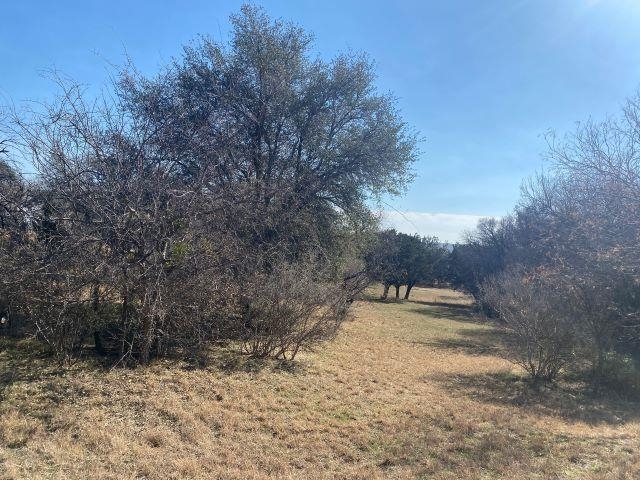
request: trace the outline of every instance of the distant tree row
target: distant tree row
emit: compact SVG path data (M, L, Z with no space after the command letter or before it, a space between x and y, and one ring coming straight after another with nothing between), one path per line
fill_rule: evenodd
M62 359L78 355L90 338L99 352L111 354L121 363L145 362L174 351L197 358L217 340L233 341L250 354L292 358L302 348L333 336L345 316L351 299L367 284L364 251L375 237L376 222L366 203L374 195L400 193L410 178L409 167L416 156L416 139L398 115L392 96L376 93L372 63L360 54L341 55L328 62L310 56L311 37L295 25L269 19L259 8L244 7L241 14L232 17L233 31L229 45L203 38L154 78L145 78L129 66L120 72L110 93L91 100L78 84L59 78L60 94L56 101L29 111L11 112L2 127L4 159L0 166L0 309L7 331L36 336L49 344ZM25 181L6 155L29 165L36 174Z
M439 241L437 237L423 237L396 232L395 230L385 230L378 233L375 243L366 256L370 277L382 283L384 290L381 298L386 299L391 286L395 287L395 298L399 299L401 286L406 286L404 299L408 299L412 288L417 285L432 285L445 278L447 251Z
M621 377L640 378L640 232L640 96L628 101L621 117L600 123L588 122L563 139L549 138L549 172L533 179L525 185L520 203L513 214L499 220L483 220L463 244L457 245L452 253L450 265L454 284L474 295L487 313L499 316L518 339L516 355L519 362L536 378L553 379L562 369L589 366L597 382L614 382Z

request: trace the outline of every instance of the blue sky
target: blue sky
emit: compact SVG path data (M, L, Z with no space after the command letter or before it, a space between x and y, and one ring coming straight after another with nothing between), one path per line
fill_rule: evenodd
M404 197L390 200L386 222L408 232L439 235L448 241L457 240L460 231L473 225L479 216L498 216L507 213L517 200L522 179L540 169L545 145L543 133L551 129L561 133L571 130L577 121L616 115L625 98L635 93L640 83L640 0L562 0L314 1L258 1L272 16L293 20L315 35L317 52L328 58L343 50L367 51L377 64L379 89L396 93L404 118L424 136L421 159L416 166L417 178ZM238 11L242 1L118 1L3 2L2 25L0 29L0 104L50 98L56 90L39 72L53 67L97 89L107 81L111 64L122 64L127 54L142 72L152 74L199 34L209 34L218 39L225 39L229 30L228 16Z

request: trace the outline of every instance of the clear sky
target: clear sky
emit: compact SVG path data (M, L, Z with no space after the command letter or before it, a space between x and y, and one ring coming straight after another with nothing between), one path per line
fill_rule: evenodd
M317 52L327 57L348 49L368 52L377 64L379 89L396 93L404 118L422 134L421 158L416 167L417 178L405 197L391 200L386 222L410 233L436 234L449 241L456 240L461 229L472 226L479 216L498 216L507 213L517 200L522 179L540 169L545 145L543 133L551 129L561 133L573 129L576 121L616 114L625 98L635 93L640 84L640 0L406 0L386 1L324 0L270 1L252 2L262 6L272 15L296 22L315 35ZM228 15L238 11L242 1L48 1L4 0L0 33L0 104L50 98L55 90L50 81L40 77L40 72L53 67L96 89L106 82L111 64L122 64L127 54L143 73L151 74L181 51L181 46L203 33L224 40L229 30Z

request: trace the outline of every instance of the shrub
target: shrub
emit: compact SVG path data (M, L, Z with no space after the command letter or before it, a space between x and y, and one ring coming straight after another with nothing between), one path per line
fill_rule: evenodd
M269 274L256 276L246 290L242 302L243 338L242 347L244 351L256 356L270 356L278 358L293 359L301 348L311 348L321 341L333 338L346 316L349 298L348 291L322 279L316 270L305 265L283 264Z
M573 360L576 341L575 329L561 292L539 275L516 268L511 268L487 281L482 285L482 297L499 315L505 327L513 333L515 341L512 347L515 361L527 371L534 381L543 380L549 381L555 379L560 370Z

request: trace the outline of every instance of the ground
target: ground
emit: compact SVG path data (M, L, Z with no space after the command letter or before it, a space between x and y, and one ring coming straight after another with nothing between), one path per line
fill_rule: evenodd
M0 478L61 478L163 479L167 478L278 479L347 479L572 478L577 479L640 478L640 403L608 396L591 396L578 381L536 391L527 385L521 371L504 357L501 332L475 318L466 297L448 290L414 289L411 301L382 303L372 297L355 304L353 317L333 341L291 363L258 362L222 349L208 365L195 367L174 361L163 361L143 369L99 369L86 360L65 368L56 367L32 342L3 342L0 357Z

